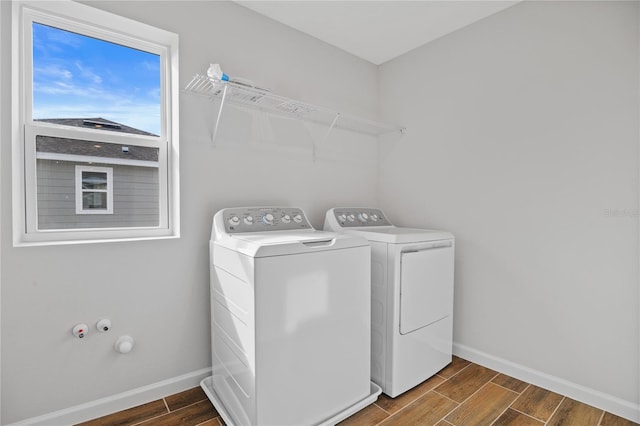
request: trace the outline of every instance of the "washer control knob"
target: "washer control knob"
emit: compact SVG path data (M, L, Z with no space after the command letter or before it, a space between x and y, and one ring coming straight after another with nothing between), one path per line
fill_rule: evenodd
M274 221L274 217L273 214L269 213L268 213L262 216L262 222L267 225L272 225Z
M367 213L363 212L358 215L358 217L359 221L365 223L368 221L369 217Z
M281 221L282 223L287 224L291 222L291 216L287 214L286 214L282 216Z
M252 225L254 222L254 220L252 216L246 216L244 219L244 223L247 225Z
M355 215L353 214L349 214L347 217L348 221L350 222L354 222L355 220Z
M231 226L235 226L239 225L240 221L239 217L234 215L229 218L228 221Z
M345 222L347 218L345 214L341 214L337 216L337 219L342 223L344 223Z
M379 216L375 213L370 216L371 220L375 222L379 220Z
M303 219L302 215L298 213L299 214L295 214L293 217L294 222L299 223L301 223Z

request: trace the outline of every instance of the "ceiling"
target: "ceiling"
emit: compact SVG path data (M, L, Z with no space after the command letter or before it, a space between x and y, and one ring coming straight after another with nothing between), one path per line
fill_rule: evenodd
M347 1L323 0L258 1L234 0L239 4L261 14L330 44L377 65L385 62L444 35L459 29L511 6L519 1L492 1L476 0L464 1L450 0L438 1L424 0L402 1L380 0L376 1L356 0Z

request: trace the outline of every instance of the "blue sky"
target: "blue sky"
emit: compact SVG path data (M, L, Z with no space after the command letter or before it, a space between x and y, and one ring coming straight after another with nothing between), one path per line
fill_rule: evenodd
M159 135L160 131L160 56L47 26L34 23L33 28L33 119L56 118L93 118L100 117Z

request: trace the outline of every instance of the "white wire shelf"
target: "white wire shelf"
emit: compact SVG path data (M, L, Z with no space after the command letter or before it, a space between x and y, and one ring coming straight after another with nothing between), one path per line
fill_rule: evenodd
M403 127L392 124L384 123L344 114L325 108L273 94L268 90L250 86L230 81L221 81L204 75L196 74L185 88L186 91L213 99L219 99L221 103L216 122L216 129L219 122L220 115L225 102L254 108L278 114L329 126L329 132L335 127L375 136L393 132L405 133Z

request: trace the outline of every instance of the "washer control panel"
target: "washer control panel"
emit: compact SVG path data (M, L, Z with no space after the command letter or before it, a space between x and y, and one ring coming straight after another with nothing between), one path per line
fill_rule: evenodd
M333 212L336 220L340 226L345 227L382 226L388 226L392 225L386 218L381 210L369 208L336 208Z
M226 233L260 232L269 231L295 230L304 229L313 229L303 211L299 208L277 207L261 207L257 208L243 208L225 209L223 217Z

